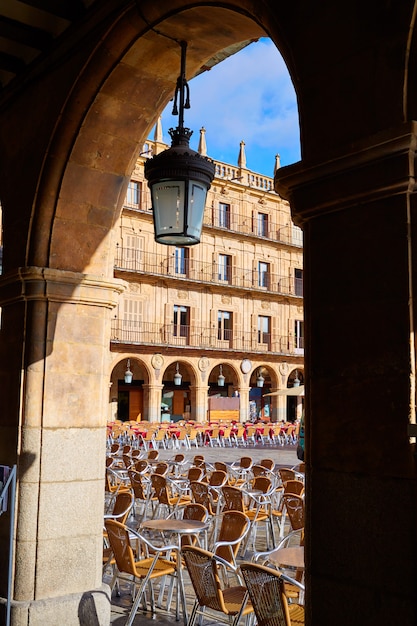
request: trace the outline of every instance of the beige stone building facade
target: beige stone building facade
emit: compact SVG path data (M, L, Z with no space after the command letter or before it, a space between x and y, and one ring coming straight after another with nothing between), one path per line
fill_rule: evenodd
M215 161L215 178L208 193L201 244L188 247L165 246L154 242L151 199L144 173L144 160L167 149L159 120L153 139L145 144L133 171L122 213L116 229L115 277L126 281L126 290L121 296L112 321L111 342L112 367L109 418L167 421L188 417L200 421L209 419L215 406L223 406L223 416L234 416L243 421L260 417L275 421L296 418L301 413L300 398L270 397L264 394L292 385L295 379L303 380L303 359L304 353L302 232L291 220L289 204L273 190L273 179L247 169L244 141L237 149L237 166ZM201 128L198 152L207 155L205 130ZM132 383L125 383L124 375L128 363L133 374ZM239 398L232 402L214 401L212 397ZM173 384L176 371L181 375L181 385ZM280 166L277 156L275 169Z

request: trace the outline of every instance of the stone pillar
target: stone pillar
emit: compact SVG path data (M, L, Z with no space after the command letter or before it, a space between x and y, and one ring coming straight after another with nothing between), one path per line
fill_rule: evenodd
M190 386L191 398L192 415L192 419L198 422L203 422L207 420L208 402L208 395L209 385L197 385L195 386Z
M17 463L18 485L16 504L15 572L11 619L13 626L40 624L54 626L61 623L94 623L104 625L109 623L110 605L108 590L102 583L101 569L105 443L108 402L110 311L115 306L117 295L123 290L122 281L107 281L95 276L29 266L2 278L0 285L0 301L2 308L2 339L0 351L0 377L12 381L16 376L16 367L21 371L21 387L3 384L0 441L2 463ZM0 527L2 550L7 537L3 523ZM0 581L3 596L6 572L1 568Z
M151 422L161 422L161 405L163 384L151 384L147 385L143 384L144 396L144 408L147 421L148 420Z
M304 286L306 343L305 364L306 386L306 448L307 470L306 513L306 621L307 626L333 623L336 615L338 626L370 622L374 624L413 624L417 619L415 584L417 577L417 503L415 449L408 437L408 425L415 420L415 360L414 345L417 231L417 212L415 186L417 126L413 123L369 139L361 145L352 146L350 153L323 164L309 167L299 164L278 170L275 189L291 202L294 220L304 229Z
M240 422L244 422L248 421L249 417L249 393L251 388L244 386L239 387L240 401L239 418Z

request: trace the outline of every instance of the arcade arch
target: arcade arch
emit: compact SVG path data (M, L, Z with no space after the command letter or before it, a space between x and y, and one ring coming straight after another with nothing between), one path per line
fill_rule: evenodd
M306 334L309 349L307 406L311 419L312 437L306 423L307 495L306 538L307 624L337 622L342 626L368 607L375 623L415 623L417 614L415 594L416 566L416 483L414 451L408 436L415 432L414 359L409 333L415 324L410 287L414 287L414 168L417 129L409 113L415 111L415 89L407 79L416 61L414 3L345 3L341 12L326 4L312 10L310 2L300 4L229 0L227 9L211 6L182 11L186 2L158 3L143 1L138 5L154 24L172 37L189 39L188 66L192 74L215 52L236 41L267 32L280 46L296 82L300 111L303 162L278 174L277 189L291 201L297 222L304 226L308 265ZM100 567L103 469L90 460L101 458L108 391L107 361L110 313L123 284L112 279L113 251L110 231L118 215L137 147L143 141L172 92L178 69L177 45L148 28L131 3L107 2L65 40L44 63L26 76L2 99L1 150L6 167L0 171L0 192L4 213L1 370L2 392L3 463L18 464L16 563L25 565L16 569L13 610L16 623L77 623L84 595L95 599L100 615L108 604L100 587ZM403 504L396 512L400 532L393 543L390 509L395 498ZM341 522L330 537L322 520L332 515ZM372 441L351 425L363 422L372 434ZM73 546L83 555L83 567L73 559ZM402 577L386 577L386 563ZM0 520L3 549L6 542L5 522ZM378 533L359 532L378 524ZM75 484L79 507L72 507ZM2 595L6 573L1 568ZM334 609L350 605L350 612ZM60 576L51 564L59 564Z

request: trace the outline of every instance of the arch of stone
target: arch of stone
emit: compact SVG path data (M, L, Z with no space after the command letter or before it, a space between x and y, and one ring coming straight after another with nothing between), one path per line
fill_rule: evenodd
M188 42L187 68L192 77L213 55L231 45L266 34L273 39L285 59L295 85L299 105L302 161L277 172L276 190L291 201L294 220L304 229L305 254L307 519L306 524L306 624L413 624L417 618L415 587L417 571L415 438L409 437L415 422L414 281L416 114L414 4L411 0L395 3L354 0L343 4L246 0L203 3L110 0L93 4L86 18L57 41L54 50L3 92L0 101L0 198L2 203L4 256L0 293L2 311L0 353L0 464L18 466L12 624L83 624L83 606L92 599L100 624L109 623L109 596L101 581L102 518L106 407L110 367L108 346L111 312L124 283L113 279L112 227L118 216L139 147L172 94L178 72L181 38ZM0 516L0 596L7 597L8 515Z

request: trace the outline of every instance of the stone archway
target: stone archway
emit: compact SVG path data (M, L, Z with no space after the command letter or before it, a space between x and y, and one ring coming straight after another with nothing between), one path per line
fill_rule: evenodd
M293 76L299 103L303 162L279 172L275 186L292 204L293 215L305 232L306 364L306 403L307 499L306 532L307 624L333 622L412 623L416 622L416 472L408 428L415 425L415 352L413 343L415 275L415 161L416 157L415 86L409 78L416 62L414 1L380 3L352 0L336 12L332 3L313 8L311 2L287 3L229 0L227 7L195 7L182 12L184 0L158 4L147 0L137 3L150 25L173 37L191 37L188 60L191 74L216 50L265 30L279 46ZM4 274L1 285L2 337L0 356L2 451L4 462L18 465L16 564L13 613L14 625L77 623L95 592L97 613L105 624L108 601L100 584L104 419L108 380L104 375L110 311L123 285L112 280L111 228L117 216L138 143L143 140L172 91L178 69L178 52L173 41L157 34L126 0L109 0L100 7L2 100L0 147L7 168L0 169L0 192L4 215ZM392 542L392 502L402 502L395 512L400 531ZM1 554L7 554L8 533L1 519ZM0 569L1 594L5 596L5 568ZM331 535L321 520L336 519ZM370 438L352 425L366 423ZM83 568L73 557L75 550L83 554ZM403 576L386 577L387 568ZM76 496L79 509L70 506Z

